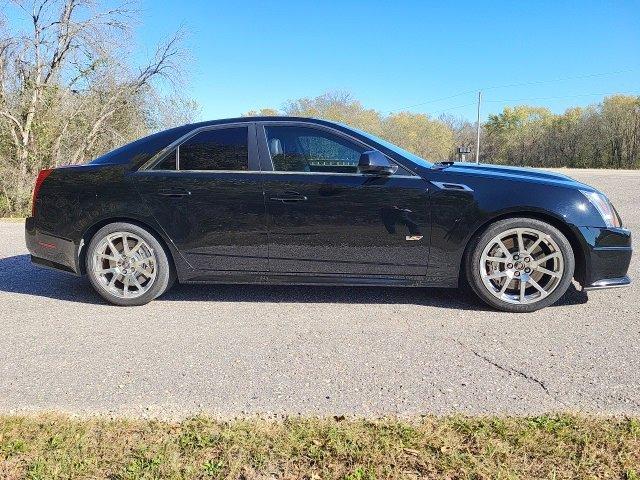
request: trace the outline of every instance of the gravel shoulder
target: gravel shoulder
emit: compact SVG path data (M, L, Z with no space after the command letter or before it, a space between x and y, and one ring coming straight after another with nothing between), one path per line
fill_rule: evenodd
M32 266L25 247L21 222L0 222L0 413L56 410L78 414L98 414L177 418L203 412L224 418L256 414L353 415L372 417L383 415L411 416L425 413L532 414L556 410L611 414L640 414L640 264L636 253L629 273L636 282L630 288L586 293L572 288L559 305L529 315L496 313L455 290L336 287L178 286L159 300L143 307L121 308L103 304L85 279ZM640 233L640 172L595 170L561 170L601 189L610 196L628 228Z

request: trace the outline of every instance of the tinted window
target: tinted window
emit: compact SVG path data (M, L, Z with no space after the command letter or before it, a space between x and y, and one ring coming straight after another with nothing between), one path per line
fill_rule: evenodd
M247 142L248 132L247 127L238 127L204 131L197 134L179 146L179 170L248 170L248 146Z
M158 152L194 128L193 124L167 130L148 136L125 145L109 152L101 156L90 162L92 164L124 164L132 162L136 164L141 164L148 160Z
M284 126L265 127L268 145L275 171L322 172L349 173L356 173L360 155L366 148L354 143L339 136L317 129L306 127Z
M176 170L176 151L172 149L171 151L166 154L162 160L153 167L153 170Z

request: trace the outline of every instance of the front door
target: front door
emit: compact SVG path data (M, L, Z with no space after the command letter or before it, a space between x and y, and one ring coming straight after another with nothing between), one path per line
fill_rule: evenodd
M195 269L226 274L236 274L240 272L264 272L268 269L264 198L256 152L255 125L245 123L241 124L199 128L152 167L135 173L140 193L156 219L186 259Z
M268 218L269 240L269 269L271 274L350 277L395 277L420 279L426 274L429 252L429 209L428 185L424 180L401 167L392 176L375 176L358 173L357 166L361 153L371 148L332 129L313 124L265 122L257 128Z

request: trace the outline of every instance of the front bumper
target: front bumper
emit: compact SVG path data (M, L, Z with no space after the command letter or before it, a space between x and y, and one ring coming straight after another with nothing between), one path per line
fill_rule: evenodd
M627 275L632 255L631 238L631 233L628 229L618 228L580 227L579 229L585 241L585 260L582 284L584 290L591 290L624 287L630 285L631 281Z
M78 246L71 240L59 237L39 230L33 217L28 217L25 222L25 240L27 248L31 255L31 261L36 264L64 271L78 275L80 271L78 259Z
M631 282L628 276L623 276L625 277L606 279L600 280L591 284L592 285L582 288L587 291L604 289L619 288L630 286Z

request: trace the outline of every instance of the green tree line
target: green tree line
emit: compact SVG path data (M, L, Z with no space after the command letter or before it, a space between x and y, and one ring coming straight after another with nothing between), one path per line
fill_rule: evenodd
M599 103L583 107L573 107L558 115L546 108L523 105L505 108L501 113L490 115L481 126L480 162L537 167L640 169L640 96L614 95L605 98ZM423 113L401 112L387 114L365 107L348 93L330 92L314 98L305 98L288 102L280 109L269 108L247 112L248 116L267 115L285 115L318 117L341 122L376 134L429 160L457 160L457 147L470 147L472 153L466 158L475 162L476 128L475 123L448 115L435 118Z

